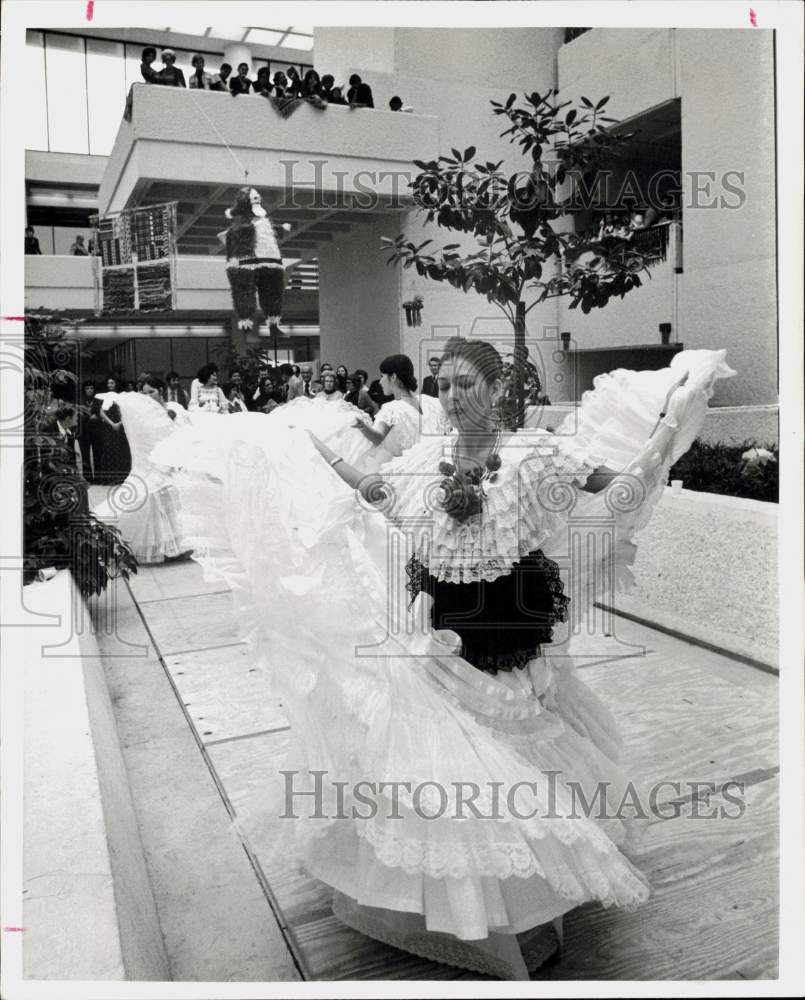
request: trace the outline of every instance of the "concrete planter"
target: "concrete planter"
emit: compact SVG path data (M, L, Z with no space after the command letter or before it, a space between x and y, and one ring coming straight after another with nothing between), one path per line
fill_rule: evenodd
M23 873L23 966L25 979L124 980L163 980L171 978L96 638L89 630L90 615L67 570L44 582L33 583L24 589L24 601L33 623L26 627L25 666Z
M637 585L634 593L616 596L614 608L658 626L775 669L778 665L778 508L776 504L684 490L676 491L668 487L647 528L637 537L638 551L634 569Z

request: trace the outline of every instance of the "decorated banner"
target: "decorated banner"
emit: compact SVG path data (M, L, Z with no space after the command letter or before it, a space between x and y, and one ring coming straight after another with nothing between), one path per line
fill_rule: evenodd
M140 312L161 312L176 309L176 235L177 201L123 211L103 217L95 216L91 219L94 231L95 312L100 315Z

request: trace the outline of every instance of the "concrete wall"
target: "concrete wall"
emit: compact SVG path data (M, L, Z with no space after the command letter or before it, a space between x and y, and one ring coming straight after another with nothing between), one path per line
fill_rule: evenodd
M97 642L90 633L80 634L73 622L88 628L89 616L68 572L64 571L46 583L35 583L25 588L25 605L31 613L62 616L56 627L29 626L26 630L24 764L24 976L33 979L122 980L168 980L169 969Z
M391 213L372 216L370 221L352 228L348 233L335 233L332 242L322 245L319 260L320 358L334 365L343 364L350 368L363 367L375 378L380 361L386 356L400 351L400 323L404 322L400 308L400 275L397 269L386 266L380 247L380 236L397 234L399 224L399 215Z
M708 409L698 439L711 444L721 443L739 445L747 441L754 441L762 446L779 443L779 408L775 405L751 407L717 407ZM564 404L530 408L526 420L526 426L554 430L575 408L575 404Z
M677 495L668 487L647 528L637 536L638 550L634 569L637 585L633 593L616 597L615 607L649 622L774 667L778 667L778 508L776 504L683 490Z
M91 258L83 257L41 255L25 257L25 292L26 308L67 309L93 310L95 305ZM223 256L199 257L178 256L176 265L177 310L231 310L231 296ZM317 302L315 291L297 290L285 291L285 315L289 321L316 322Z
M438 153L475 144L479 160L504 160L504 168L513 172L530 164L509 141L499 138L504 126L491 112L490 100L505 101L511 91L544 92L556 85L556 53L562 41L562 29L503 29L327 28L315 29L315 60L317 69L344 79L356 71L372 86L376 107L386 107L390 96L397 95L418 113L438 116ZM401 349L413 358L418 375L426 372L426 357L451 334L483 336L495 340L504 354L511 349L512 328L501 312L482 297L421 278L411 269L401 271L397 305L401 327ZM455 242L474 249L474 240L426 224L413 211L382 234L394 237L402 232L417 243L432 238L436 247ZM528 328L534 338L540 337L544 326L555 330L557 313L554 301L529 313ZM400 305L418 294L424 299L421 327L407 327ZM430 159L427 149L422 149L415 158ZM323 297L320 312L327 316Z
M226 184L242 183L244 167L249 172L249 182L259 188L315 187L323 191L392 194L398 189L393 176L408 169L413 158L437 155L437 121L431 117L379 111L372 114L332 105L323 111L305 103L284 119L267 100L252 96L237 100L220 93L135 85L131 123L122 121L98 195L101 213L125 208L141 179Z
M683 197L683 273L676 277L676 315L659 318L659 311L668 312L668 299L653 301L655 291L631 293L624 302L585 317L560 306L560 323L580 340L607 343L617 336L623 344L647 342L654 338L658 321L673 321L675 338L690 348L725 348L738 377L720 382L714 401L719 405L763 405L777 402L776 337L774 146L772 32L759 30L595 29L559 49L559 82L564 99L611 94L607 113L618 119L626 119L674 98L681 98ZM736 209L739 197L726 190L722 178L731 171L741 172L744 179L726 176L727 183L742 187L746 197ZM698 179L695 173L713 172L716 180Z

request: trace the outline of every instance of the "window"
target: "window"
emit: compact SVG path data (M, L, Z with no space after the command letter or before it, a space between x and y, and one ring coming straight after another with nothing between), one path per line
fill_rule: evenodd
M87 153L89 149L85 49L85 39L81 37L47 33L45 43L49 147L50 151L61 152Z
M89 152L94 155L110 155L120 124L120 120L126 97L126 81L124 44L91 38L86 39L87 94L89 114Z
M28 86L25 93L25 123L26 131L25 138L26 148L33 150L48 150L47 100L43 33L36 31L26 31L26 52L28 67Z

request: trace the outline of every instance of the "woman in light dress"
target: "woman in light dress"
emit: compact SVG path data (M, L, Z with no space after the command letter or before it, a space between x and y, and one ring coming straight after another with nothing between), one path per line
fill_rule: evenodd
M296 849L307 872L333 889L333 913L356 930L417 955L500 978L523 979L557 948L556 927L563 914L584 903L635 907L649 896L646 880L621 851L628 828L617 808L623 790L614 720L605 705L578 679L560 629L568 610L563 574L577 594L607 558L625 565L634 555L633 533L647 522L671 468L699 431L716 379L731 374L720 351L681 351L667 370L603 375L561 432L504 432L495 414L503 392L500 355L483 341L450 342L439 375L440 401L456 433L424 438L371 476L300 427L282 427L230 455L212 494L201 479L184 484L210 539L204 554L231 586L244 626L292 725L286 759L269 770L238 810L238 827L260 856ZM565 562L569 525L611 521L615 542L581 568ZM603 816L574 813L571 782L579 783L589 803L603 786L608 813ZM395 371L400 398L410 390ZM288 813L289 773L295 798Z
M155 564L187 552L189 547L184 540L179 493L169 474L151 460L151 454L160 442L166 441L179 430L177 421L187 420L186 412L175 404L166 404L163 397L164 383L150 376L143 383L140 392L126 393L107 393L102 396L102 410L118 407L132 456L131 472L121 484L110 489L92 506L95 515L115 525L130 545L138 562L142 564ZM172 414L167 407L176 408Z
M443 435L449 428L444 412L436 399L417 395L417 382L411 360L408 356L400 354L387 357L380 364L380 385L384 394L394 396L393 400L382 405L372 424L361 418L356 419L355 424L370 444L370 448L356 462L364 472L376 471L387 462L400 455L424 436Z

